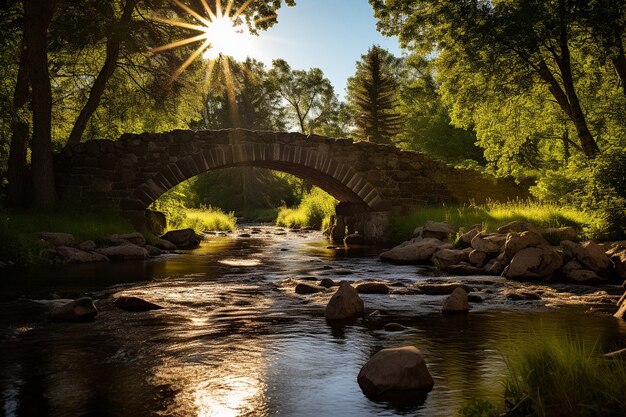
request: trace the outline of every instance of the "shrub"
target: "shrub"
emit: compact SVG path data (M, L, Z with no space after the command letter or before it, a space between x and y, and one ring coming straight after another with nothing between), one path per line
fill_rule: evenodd
M335 207L337 202L334 198L315 186L311 192L304 195L301 202L297 208L288 208L284 207L279 210L276 222L277 225L285 227L309 227L318 229L322 228L323 224L328 223L328 218L335 213Z

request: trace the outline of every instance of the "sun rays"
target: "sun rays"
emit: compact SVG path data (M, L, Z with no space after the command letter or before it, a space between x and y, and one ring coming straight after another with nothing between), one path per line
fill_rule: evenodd
M206 59L213 60L223 55L230 56L238 60L243 60L252 53L252 35L248 27L255 27L258 23L270 19L275 19L277 15L271 15L248 21L243 21L242 16L253 0L248 0L235 10L235 0L229 0L224 9L221 0L215 0L213 9L206 0L200 0L203 9L200 13L180 0L169 0L188 14L192 20L191 22L159 18L153 18L163 23L189 30L197 31L199 34L151 49L152 53L157 53L195 43L201 43L175 71L172 76L172 80L176 79L192 62L200 56Z

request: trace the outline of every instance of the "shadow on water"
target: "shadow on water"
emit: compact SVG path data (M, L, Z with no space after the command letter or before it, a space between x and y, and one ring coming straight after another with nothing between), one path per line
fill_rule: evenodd
M483 396L499 401L505 369L502 352L549 335L571 333L612 348L625 340L626 325L610 317L585 313L581 308L537 309L535 304L513 308L487 304L469 315L447 316L437 313L442 297L363 295L368 311L379 308L387 321L401 322L408 330L389 333L360 319L348 326L330 327L322 311L333 291L308 296L294 295L295 282L305 277L355 280L376 277L395 282L410 282L427 279L418 267L390 267L357 250L329 249L318 233L277 235L271 227L264 238L213 237L195 251L144 262L129 262L15 272L3 280L0 313L0 398L5 416L352 416L452 416L465 400ZM378 349L415 344L423 353L436 385L424 400L408 404L392 400L372 401L363 395L355 379L361 367ZM56 295L88 293L94 295L100 314L90 323L52 323L44 319L47 304L31 301ZM144 297L167 308L145 313L128 313L114 307L114 293Z

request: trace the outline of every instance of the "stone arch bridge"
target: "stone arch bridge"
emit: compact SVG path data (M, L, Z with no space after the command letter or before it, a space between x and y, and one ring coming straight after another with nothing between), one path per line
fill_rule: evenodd
M336 218L372 241L380 239L384 231L388 213L393 210L405 210L418 205L481 202L488 198L495 200L505 200L523 195L524 191L513 183L485 176L476 171L452 168L421 153L402 151L392 146L294 133L262 132L236 129L214 131L192 131L178 130L166 133L123 134L118 140L91 140L84 143L69 146L55 156L55 171L59 196L62 202L120 208L135 220L162 194L181 182L207 171L242 166L267 168L293 174L318 186L340 201Z

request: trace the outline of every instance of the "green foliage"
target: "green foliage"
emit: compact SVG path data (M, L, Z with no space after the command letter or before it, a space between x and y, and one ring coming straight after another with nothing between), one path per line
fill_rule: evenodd
M601 217L597 217L594 213L588 213L578 208L530 201L520 201L505 203L492 202L482 205L458 206L431 206L417 207L410 213L406 215L391 215L389 231L391 241L396 242L404 241L411 236L415 228L421 226L427 221L445 221L457 227L466 231L475 225L482 225L484 231L492 231L512 221L522 221L531 223L543 228L573 226L583 237L596 238L595 233L601 233L603 225L606 226Z
M485 162L482 151L475 143L477 139L473 131L453 126L448 110L444 107L437 84L434 77L434 69L431 61L417 55L410 55L405 62L405 69L400 90L400 102L399 109L405 121L404 129L396 139L402 148L424 152L436 158L451 163L477 167Z
M42 260L43 250L48 246L37 237L38 232L60 232L73 234L78 242L86 240L93 240L97 242L106 241L111 234L133 232L133 228L129 221L121 217L118 213L110 212L64 210L44 211L12 211L2 209L0 213L0 260L11 261L21 264L32 264Z
M275 89L283 100L287 103L287 115L292 126L297 127L301 133L308 134L321 133L325 130L335 130L340 129L340 106L330 82L319 68L313 68L307 71L292 69L287 62L281 59L273 60L273 65L269 72L269 77Z
M395 57L387 51L375 45L357 62L355 75L348 80L347 92L348 108L356 128L354 135L357 139L370 141L375 143L390 144L395 135L401 131L402 117L397 111L398 97L398 73L402 65L402 60Z
M333 197L316 187L314 187L311 192L304 195L300 204L295 208L288 208L284 207L279 210L276 222L277 226L290 227L309 227L317 229L321 229L329 217L335 214L335 207L337 202Z
M497 410L495 406L489 401L482 399L475 399L463 405L459 412L458 417L494 417L498 416Z
M580 340L562 337L534 338L533 343L518 344L507 357L509 375L506 382L505 399L511 408L517 406L514 416L563 417L622 416L626 414L626 398L624 394L626 387L626 361L619 359L608 359L601 356L596 347Z
M200 233L206 230L213 231L218 231L235 230L236 218L233 212L226 213L218 208L214 208L210 206L193 209L187 207L184 202L184 194L179 190L173 189L152 204L150 208L165 213L167 221L167 230L174 230L178 229L191 228Z

